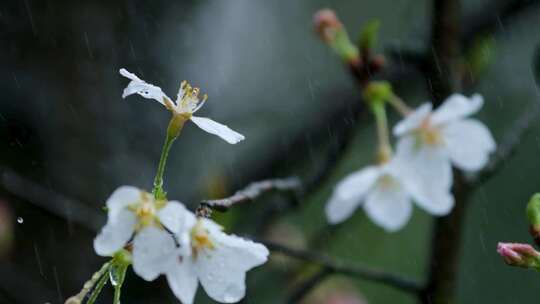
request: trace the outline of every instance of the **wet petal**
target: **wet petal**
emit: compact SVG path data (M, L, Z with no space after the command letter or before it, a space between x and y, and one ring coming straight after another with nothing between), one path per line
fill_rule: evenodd
M125 246L133 234L136 221L136 217L131 211L124 209L117 213L114 221L109 220L98 235L94 240L94 248L97 254L101 256L110 256Z
M404 119L397 123L393 129L393 134L396 136L401 136L410 131L418 128L431 112L432 108L432 103L424 103L413 112L404 118Z
M330 223L335 224L343 221L352 215L356 208L361 204L362 200L380 175L380 168L376 166L369 166L359 171L351 174L350 174L337 184L332 195L332 196L325 206L325 210L327 218Z
M460 94L453 94L447 98L441 106L435 110L431 118L431 122L435 125L443 124L463 118L473 114L480 110L483 105L483 97L477 93L469 98Z
M393 232L402 228L408 221L412 213L412 204L409 196L406 190L399 181L388 175L381 177L381 178L367 196L364 208L371 220L389 232Z
M166 274L168 284L175 295L183 304L193 304L198 285L197 275L195 271L190 257L187 258L179 258L169 270Z
M148 99L152 99L160 103L165 106L166 105L164 100L165 98L170 101L170 98L165 95L162 91L160 87L147 83L143 80L142 80L134 74L122 68L120 70L120 74L125 77L131 80L127 87L123 90L122 98L126 98L128 96L133 94L137 94L143 97Z
M151 281L155 279L161 274L165 273L169 270L173 263L177 258L175 242L172 236L165 230L150 226L143 229L136 234L133 243L133 268L134 272L146 281Z
M216 135L220 137L224 140L231 144L235 144L245 139L243 135L237 132L222 124L216 122L208 118L192 116L191 119L198 127L209 133Z
M141 199L141 190L135 187L131 186L121 186L115 190L107 200L106 204L108 211L108 217L109 221L115 222L119 213L129 205L139 202Z
M158 210L157 215L160 221L167 229L176 234L181 232L185 225L185 219L187 211L186 207L181 203L177 201L169 201L164 207Z
M478 120L468 119L460 120L450 123L442 129L445 142L451 159L455 166L463 170L472 171L476 171L482 169L487 163L489 159L489 154L495 151L496 145L494 140L488 128Z
M222 232L212 234L216 243L214 249L206 249L197 256L196 262L196 269L200 281L207 294L213 299L219 302L226 303L235 303L242 299L245 295L245 277L247 271L266 262L268 258L269 251L266 247L260 244L231 235L227 235Z

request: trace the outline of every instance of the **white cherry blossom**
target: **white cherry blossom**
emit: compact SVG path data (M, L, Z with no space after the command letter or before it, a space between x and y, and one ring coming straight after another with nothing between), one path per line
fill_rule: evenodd
M173 292L182 303L187 304L193 303L199 281L208 295L216 301L223 303L234 303L240 301L245 295L246 290L245 279L247 271L266 262L268 258L269 252L265 246L233 235L225 234L220 226L211 220L203 218L196 218L193 214L188 212L185 218L186 228L183 233L177 235L180 245L172 262L165 273L169 284Z
M476 171L482 169L487 163L490 155L496 148L495 142L488 128L478 120L467 117L479 111L483 104L483 97L477 94L469 98L459 94L454 94L447 98L439 108L433 111L431 103L425 103L395 126L393 133L400 138L397 145L397 157L401 166L400 171L403 175L406 186L420 205L436 214L443 215L451 210L433 204L433 194L449 191L452 185L452 164L459 169L467 171Z
M155 201L152 195L132 186L122 186L112 193L106 203L108 210L108 221L94 241L94 248L97 254L103 256L111 256L119 250L125 247L132 238L133 267L135 272L144 279L148 281L154 280L161 273L167 270L168 265L167 258L171 257L176 250L176 242L170 232L179 232L184 225L185 208L181 203L174 201ZM158 255L150 249L159 248Z
M199 98L199 88L194 88L184 80L181 84L175 101L173 101L162 91L160 87L147 83L132 73L123 68L119 70L121 75L131 80L127 87L123 91L122 97L125 98L130 95L137 94L145 98L155 100L164 106L175 115L179 115L186 120L190 120L200 128L209 133L216 135L231 144L235 144L245 139L245 137L237 132L224 125L205 117L194 116L193 114L199 110L204 104L207 98L206 94Z
M333 224L339 223L350 217L358 207L362 206L370 219L388 232L393 232L401 229L408 221L412 213L412 200L416 200L405 185L400 171L402 166L394 159L387 163L369 166L349 175L337 184L331 197L326 205L325 210L328 221ZM431 199L441 209L449 209L453 204L453 198L446 192L434 192ZM425 207L420 203L419 206ZM431 210L426 208L427 212Z

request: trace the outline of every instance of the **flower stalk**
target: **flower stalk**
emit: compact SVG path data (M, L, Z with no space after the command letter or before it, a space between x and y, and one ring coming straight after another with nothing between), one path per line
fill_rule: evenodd
M84 283L83 287L80 292L76 295L69 298L65 301L65 304L80 304L86 296L92 289L95 285L96 286L92 292L92 293L87 304L92 304L95 300L99 294L105 283L101 283L103 277L105 277L105 282L107 277L106 274L109 269L111 264L110 262L106 262L98 271L94 273L90 279ZM92 297L95 299L91 301Z
M392 96L388 99L388 103L402 116L405 117L412 113L412 109L398 96L394 94L392 94Z
M377 130L378 145L377 154L377 161L380 163L384 163L388 162L391 158L392 154L392 150L389 139L389 135L387 119L386 111L384 102L373 102L371 108L376 120Z
M169 123L167 130L165 142L164 142L158 167L154 182L152 193L157 200L166 199L166 193L163 189L163 177L169 152L175 140L177 139L181 132L185 123L189 118L182 114L174 114Z

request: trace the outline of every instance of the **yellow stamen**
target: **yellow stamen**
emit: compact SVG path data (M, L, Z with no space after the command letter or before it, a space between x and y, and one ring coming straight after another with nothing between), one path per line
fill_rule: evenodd
M192 228L191 235L191 240L192 238L191 244L193 253L196 259L198 254L201 250L208 249L212 250L215 249L215 245L211 239L208 231L203 225L202 221L198 220L194 227Z
M439 145L443 143L443 138L440 129L430 124L429 118L426 118L422 123L420 127L419 135L423 143L430 145Z

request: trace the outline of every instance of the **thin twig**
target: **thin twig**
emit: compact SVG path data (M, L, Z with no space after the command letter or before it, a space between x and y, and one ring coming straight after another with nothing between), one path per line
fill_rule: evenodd
M496 152L486 167L476 176L472 176L466 180L469 188L474 189L481 185L499 172L505 166L508 161L515 153L523 137L527 135L536 119L540 114L540 102L536 101L526 109L506 132L501 141Z
M301 180L297 177L287 177L289 178L277 179L270 179L251 183L245 188L236 192L234 195L226 198L214 200L203 200L196 211L197 215L208 217L212 211L210 210L226 211L233 206L237 204L252 201L269 192L274 191L290 192L296 195L301 191L302 187Z
M332 273L336 273L348 275L358 278L376 282L407 292L416 293L421 290L422 285L411 279L395 274L357 264L351 264L343 262L344 261L335 260L325 255L309 251L291 248L270 241L266 241L256 240L262 243L272 251L278 252L287 256L317 264L326 269Z

